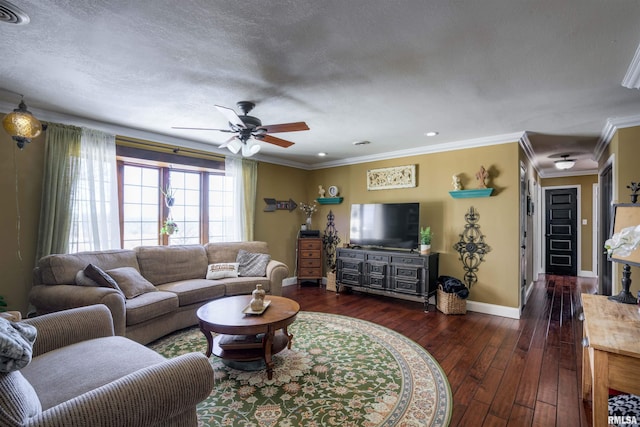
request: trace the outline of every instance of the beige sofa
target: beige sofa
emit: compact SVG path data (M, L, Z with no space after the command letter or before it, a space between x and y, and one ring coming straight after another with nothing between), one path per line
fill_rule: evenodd
M233 295L250 294L260 283L268 294L282 295L282 282L289 274L289 268L281 262L270 259L264 276L227 278L212 280L205 278L210 264L235 262L239 251L243 250L252 253L269 254L266 242L238 242L233 243L210 243L203 245L169 246L143 246L130 250L117 250L50 255L40 259L34 271L34 285L30 293L30 303L35 307L37 315L93 304L105 304L111 311L116 335L122 335L140 343L145 344L176 330L197 324L196 312L199 307L211 300ZM155 287L154 292L147 292L132 298L127 298L118 290L106 287L80 286L76 284L76 276L79 270L83 270L88 264L93 264L106 271L121 267L131 267L136 270Z
M37 336L33 349L33 360L21 369L0 373L0 426L119 426L197 426L196 405L210 394L214 385L214 373L206 356L200 352L190 353L171 359L167 359L142 345L120 336L114 336L112 320L109 310L103 304L57 312L23 321L37 328Z

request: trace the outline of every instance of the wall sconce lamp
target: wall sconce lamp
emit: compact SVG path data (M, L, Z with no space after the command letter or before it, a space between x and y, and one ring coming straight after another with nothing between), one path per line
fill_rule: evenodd
M32 113L27 110L27 107L23 100L21 100L17 109L15 109L10 113L5 116L2 123L5 130L16 142L19 148L23 150L25 143L31 142L31 139L37 137L43 129L43 126L38 119L33 116Z

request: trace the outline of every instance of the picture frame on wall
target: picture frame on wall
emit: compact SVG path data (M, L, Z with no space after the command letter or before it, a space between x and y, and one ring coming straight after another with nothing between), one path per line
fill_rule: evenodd
M367 190L380 190L416 187L416 164L403 166L375 169L367 170Z

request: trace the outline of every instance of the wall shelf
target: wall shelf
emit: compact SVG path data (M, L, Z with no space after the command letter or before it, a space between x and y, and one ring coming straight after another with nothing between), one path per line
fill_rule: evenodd
M450 196L457 199L466 198L471 198L488 197L493 193L493 188L486 188L484 189L475 189L465 190L449 191Z
M324 205L335 204L339 204L343 201L343 197L329 197L327 198L318 198L316 199L319 204Z

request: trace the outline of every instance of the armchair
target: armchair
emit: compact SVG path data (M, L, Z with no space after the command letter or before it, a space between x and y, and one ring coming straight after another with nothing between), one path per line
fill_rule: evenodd
M213 387L213 371L206 357L200 353L191 353L169 360L148 348L121 336L115 336L110 310L105 305L94 305L49 314L23 321L36 327L38 336L34 345L32 362L17 372L0 373L0 426L197 426L196 405L210 394Z

